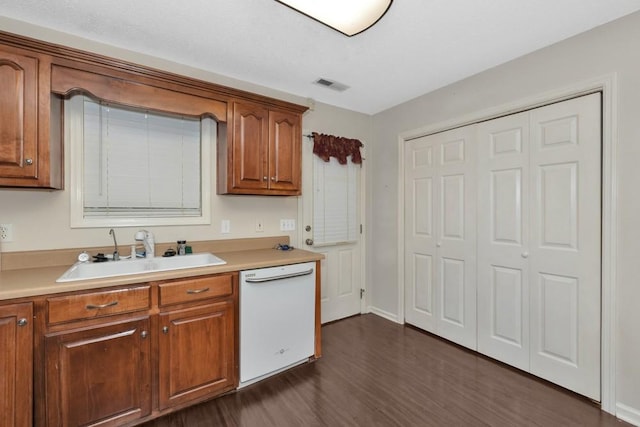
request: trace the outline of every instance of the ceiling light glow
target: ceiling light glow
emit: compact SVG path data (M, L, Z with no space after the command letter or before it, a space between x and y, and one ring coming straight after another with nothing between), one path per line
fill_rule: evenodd
M320 1L316 0L275 0L330 27L348 36L352 36L361 32L369 28L377 22L386 12L389 8L393 0L324 0Z

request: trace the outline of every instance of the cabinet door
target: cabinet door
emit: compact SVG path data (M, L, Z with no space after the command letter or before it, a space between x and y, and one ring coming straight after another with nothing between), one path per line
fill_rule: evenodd
M300 194L301 172L301 142L300 119L298 114L284 112L272 111L269 114L269 177L270 181L269 188L272 190L283 190L291 192L290 194Z
M0 306L0 425L10 427L26 427L32 425L32 386L33 346L32 307L31 303L24 303L4 306Z
M224 301L185 309L172 311L160 315L159 354L159 404L160 410L197 399L211 397L219 393L232 389L235 385L235 368L234 310L232 301Z
M132 421L150 414L151 410L151 365L149 329L149 318L141 319L87 329L51 334L45 338L46 376L46 408L47 426L69 426L88 425L113 426Z
M0 178L37 178L37 125L38 97L37 93L38 81L38 59L17 54L0 47Z
M231 165L233 188L238 189L259 190L268 188L268 110L256 105L234 103L233 119L232 154L232 165Z

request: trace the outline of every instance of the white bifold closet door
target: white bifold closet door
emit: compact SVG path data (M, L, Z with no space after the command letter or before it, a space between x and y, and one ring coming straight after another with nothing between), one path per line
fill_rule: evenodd
M596 400L600 400L600 324L601 260L601 94L593 94L478 124L478 179L478 351Z
M475 201L476 197L473 127L466 127L415 139L406 145L405 156L405 321L472 349L476 349L476 263Z

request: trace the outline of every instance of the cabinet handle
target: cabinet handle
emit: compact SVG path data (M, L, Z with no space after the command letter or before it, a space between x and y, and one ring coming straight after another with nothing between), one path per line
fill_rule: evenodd
M32 165L33 163L33 159L29 158L27 159L25 159L25 163L28 165Z
M17 321L17 325L21 327L26 326L28 322L26 318L22 318Z
M189 289L185 292L188 294L198 294L206 292L210 290L210 288L208 287L206 288L199 289L193 290L194 289Z
M164 334L168 334L169 330L169 327L168 326L164 326L162 329L162 331Z
M90 304L86 305L86 309L90 310L107 308L108 307L116 306L118 304L118 300L107 303L98 305Z
M146 331L142 331L141 333L141 337L142 339L146 339L148 335L148 332Z

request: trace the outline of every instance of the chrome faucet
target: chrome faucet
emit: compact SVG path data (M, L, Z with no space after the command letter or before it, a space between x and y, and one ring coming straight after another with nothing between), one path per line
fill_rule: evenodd
M115 232L113 229L110 229L109 234L112 235L114 243L114 247L113 258L114 261L118 261L119 259L118 245L117 244Z

